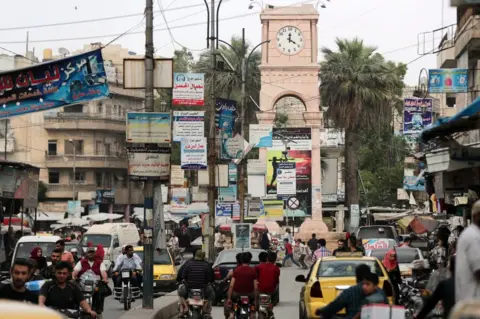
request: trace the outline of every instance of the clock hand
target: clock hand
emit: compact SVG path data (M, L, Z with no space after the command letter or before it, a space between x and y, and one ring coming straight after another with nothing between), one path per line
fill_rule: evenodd
M290 42L292 42L291 37L291 33L289 33L287 41L288 40Z

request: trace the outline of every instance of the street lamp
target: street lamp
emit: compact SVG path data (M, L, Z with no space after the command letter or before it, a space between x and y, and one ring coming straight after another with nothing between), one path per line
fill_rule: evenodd
M69 139L69 142L72 144L73 148L73 173L72 194L73 201L75 201L76 197L75 187L76 179L76 148L73 139Z
M251 0L251 4L250 2L248 9L252 9L254 8L254 4L255 4L259 5L263 10L264 5L263 4L263 0L259 0L262 2L256 1Z

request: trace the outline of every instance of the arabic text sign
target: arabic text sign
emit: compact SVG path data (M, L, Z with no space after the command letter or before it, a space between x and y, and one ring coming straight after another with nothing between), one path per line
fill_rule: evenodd
M59 107L93 100L108 97L109 91L101 50L99 49L90 52L17 70L0 73L0 112L0 118L46 110Z
M204 105L204 73L174 73L174 80L172 102L173 105L181 105L200 106Z
M425 99L415 98L404 98L404 125L403 134L418 134L428 125L432 124L432 112L433 100L429 98Z
M251 242L250 237L252 224L240 224L234 223L236 224L232 224L234 237L234 248L249 249L251 248Z
M277 195L296 195L296 166L294 162L279 162L277 170Z
M234 163L229 163L228 168L228 174L229 186L227 187L219 187L218 190L218 200L228 202L232 201L236 201L237 197L237 183L236 185L237 177L237 167Z
M129 112L127 115L127 130L126 134L127 136L127 142L132 143L170 143L171 139L171 131L170 126L171 118L170 113L151 113Z
M456 68L454 69L430 69L429 71L428 88L430 93L462 93L468 92L468 69L462 69Z
M216 98L216 113L215 117L217 133L220 135L220 139L224 139L233 137L233 129L235 120L237 116L237 102L233 100L229 100L220 98Z
M229 217L233 218L235 213L233 212L240 208L238 208L239 204L235 202L228 203L226 202L216 201L216 216L219 217Z
M250 124L249 137L249 142L255 145L254 147L258 148L267 147L272 147L272 143L273 125L267 124Z
M366 239L362 240L362 244L363 244L365 250L381 249L385 249L392 248L396 246L396 244L395 240L391 239L385 239L379 238L381 239Z
M207 170L207 138L203 137L199 138L186 138L182 139L181 144L181 169L198 170Z
M272 145L271 150L284 150L285 146L282 140L284 138L295 141L297 143L288 143L288 147L292 150L312 150L311 128L274 128L273 130Z
M173 141L180 142L182 138L197 137L204 137L204 111L173 111Z
M180 165L171 165L171 169L170 184L173 185L184 185L185 176L185 172L182 169Z
M235 137L231 138L227 138L222 140L221 156L222 159L238 159L243 158L244 154L245 145L247 144L243 137L240 135L236 135Z
M170 174L170 155L171 151L170 148L161 148L155 146L151 147L147 147L143 148L139 147L128 147L129 159L128 172L132 179L151 180L157 180L169 178Z

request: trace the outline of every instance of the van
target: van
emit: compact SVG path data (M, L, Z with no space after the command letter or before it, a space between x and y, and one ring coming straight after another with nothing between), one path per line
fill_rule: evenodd
M106 269L110 272L113 268L115 260L120 255L123 246L128 245L137 246L140 239L137 227L132 223L105 223L91 226L81 239L81 245L85 250L89 243L92 243L94 247L100 244L103 246L105 251L104 262Z
M61 239L59 236L22 236L18 241L16 245L12 260L12 264L15 259L22 258L26 259L30 258L30 254L33 249L38 246L42 249L43 257L50 258L52 252L56 247L56 242Z

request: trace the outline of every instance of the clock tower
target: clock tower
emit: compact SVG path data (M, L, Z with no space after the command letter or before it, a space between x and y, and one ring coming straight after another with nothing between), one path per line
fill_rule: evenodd
M311 208L312 218L305 221L301 228L302 237L314 232L318 233L328 231L322 220L320 147L320 130L322 126L322 114L320 110L319 84L318 75L320 67L317 61L318 54L317 25L319 15L312 4L304 4L299 6L277 7L268 7L262 11L260 17L262 25L262 41L271 40L268 44L263 46L262 55L262 62L259 67L261 74L260 106L261 111L256 114L260 124L272 124L279 113L288 116L287 128L311 128L312 145L311 150L311 195L308 203ZM267 149L262 148L260 152L260 159L267 162Z

